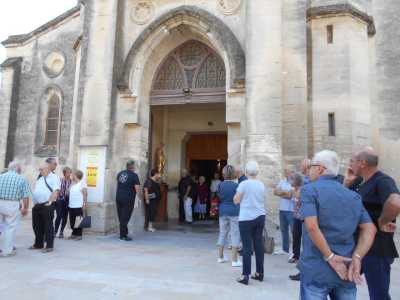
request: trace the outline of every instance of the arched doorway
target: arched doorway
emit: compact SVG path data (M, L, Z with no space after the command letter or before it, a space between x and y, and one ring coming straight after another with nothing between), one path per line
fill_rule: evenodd
M212 170L213 166L216 168L227 161L227 132L225 103L226 99L226 73L224 63L220 56L209 46L197 40L188 40L167 55L158 68L154 76L150 96L150 112L151 116L150 133L150 150L152 160L150 163L154 166L157 150L161 145L165 145L167 164L165 180L171 188L175 187L178 183L181 169L185 168L193 171L195 176L206 176L207 183L211 181L213 175L218 169ZM169 194L168 205L161 204L161 208L167 206L168 215L173 218L177 218L177 201L176 192ZM187 136L196 137L196 143L186 143ZM223 143L217 143L219 137ZM188 158L188 152L192 157ZM194 144L197 149L193 149ZM217 144L221 147L216 148Z

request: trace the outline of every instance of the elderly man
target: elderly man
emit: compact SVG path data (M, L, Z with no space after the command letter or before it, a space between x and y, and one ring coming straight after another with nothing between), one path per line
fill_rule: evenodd
M54 229L53 225L54 211L54 204L57 199L60 188L60 182L58 176L51 172L48 162L39 167L40 177L37 179L33 195L32 223L35 236L35 243L28 249L33 250L37 250L41 249L43 253L52 252L54 247ZM46 243L46 246L43 244Z
M15 255L16 251L13 249L16 232L21 215L26 216L28 212L29 204L29 199L31 196L31 191L27 180L21 175L22 171L20 163L14 161L9 164L8 171L0 176L0 223L4 223L5 227L0 238L1 238L0 251L0 256L6 257Z
M140 181L138 176L135 172L135 163L133 160L129 160L126 164L126 170L121 171L117 176L117 185L116 202L117 210L120 226L120 241L128 242L132 240L132 238L128 236L128 226L130 219L132 215L135 204L136 195L140 193Z
M357 288L355 284L362 282L360 273L362 260L372 245L376 231L376 229L362 204L361 197L356 193L346 188L336 180L339 168L338 163L339 159L336 152L326 150L317 153L311 163L310 174L311 183L304 186L301 192L301 217L304 218L303 249L298 267L301 273L300 299L305 300L327 299L328 294L334 300L345 300L356 299ZM358 231L358 240L356 246L354 236Z
M371 300L390 300L389 290L390 282L391 265L398 256L398 253L393 238L396 227L395 220L400 212L400 198L399 191L394 180L390 177L382 172L378 168L378 154L371 147L367 147L353 155L350 162L350 167L346 175L345 183L360 194L364 205L374 223L379 228L372 247L363 261L363 269L368 285L369 292Z
M278 250L273 254L289 254L290 240L290 236L289 232L292 232L293 226L293 221L294 201L292 200L293 194L293 188L290 182L290 178L293 173L288 169L284 169L284 178L279 182L277 186L274 190L274 195L280 197L280 204L279 213L280 227L282 239L282 250ZM289 261L291 258L289 256Z

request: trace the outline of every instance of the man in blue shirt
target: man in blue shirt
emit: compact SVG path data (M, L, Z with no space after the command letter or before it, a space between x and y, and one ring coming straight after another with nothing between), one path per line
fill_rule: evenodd
M361 198L358 194L346 188L336 180L339 168L337 155L334 151L325 150L316 154L311 164L310 173L311 183L303 187L301 194L301 216L304 220L303 250L298 267L301 273L301 285L300 296L301 300L327 299L327 295L336 300L356 300L356 284L361 283L361 261L372 245L376 233L376 229L362 203ZM358 241L356 245L354 237L358 231Z

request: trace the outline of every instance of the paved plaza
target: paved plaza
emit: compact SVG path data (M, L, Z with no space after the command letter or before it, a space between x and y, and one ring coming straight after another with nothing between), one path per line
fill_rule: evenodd
M268 299L275 300L298 299L299 283L288 280L288 275L294 273L294 265L286 263L286 256L266 256L266 280L262 283L252 281L250 286L241 286L233 280L240 275L241 268L233 268L228 264L216 264L216 228L211 226L196 226L192 229L188 227L173 226L167 230L160 230L153 234L143 233L135 235L133 243L120 242L115 235L103 236L85 235L83 241L56 240L55 251L49 255L27 249L32 242L33 236L30 225L31 219L23 219L17 239L18 256L10 258L1 258L0 263L0 299L20 300L71 299L77 300L82 299L123 299L180 300L197 299L201 300L218 299ZM400 265L398 261L394 266L392 290L393 299L400 299L400 286L395 283L400 281ZM359 292L359 299L369 299L364 285Z

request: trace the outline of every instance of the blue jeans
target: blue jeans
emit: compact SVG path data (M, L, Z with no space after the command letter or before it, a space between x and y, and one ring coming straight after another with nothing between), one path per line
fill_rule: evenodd
M292 232L293 220L293 212L291 211L280 211L280 227L282 238L282 248L285 252L289 253L289 246L290 242L289 233L289 227L291 232Z
M256 262L256 272L259 274L264 274L264 251L263 240L262 236L265 224L265 217L266 216L262 215L253 220L247 221L239 221L239 229L243 247L242 251L243 261L243 275L248 276L251 274L251 258L253 246L254 245L255 256Z
M356 300L357 290L355 286L354 287L324 286L317 284L309 283L305 283L301 279L300 290L300 300L327 300L329 295L331 300Z
M391 298L389 294L390 282L391 265L395 260L392 258L386 257L370 256L365 256L362 262L362 268L365 275L369 290L370 300L390 300Z

